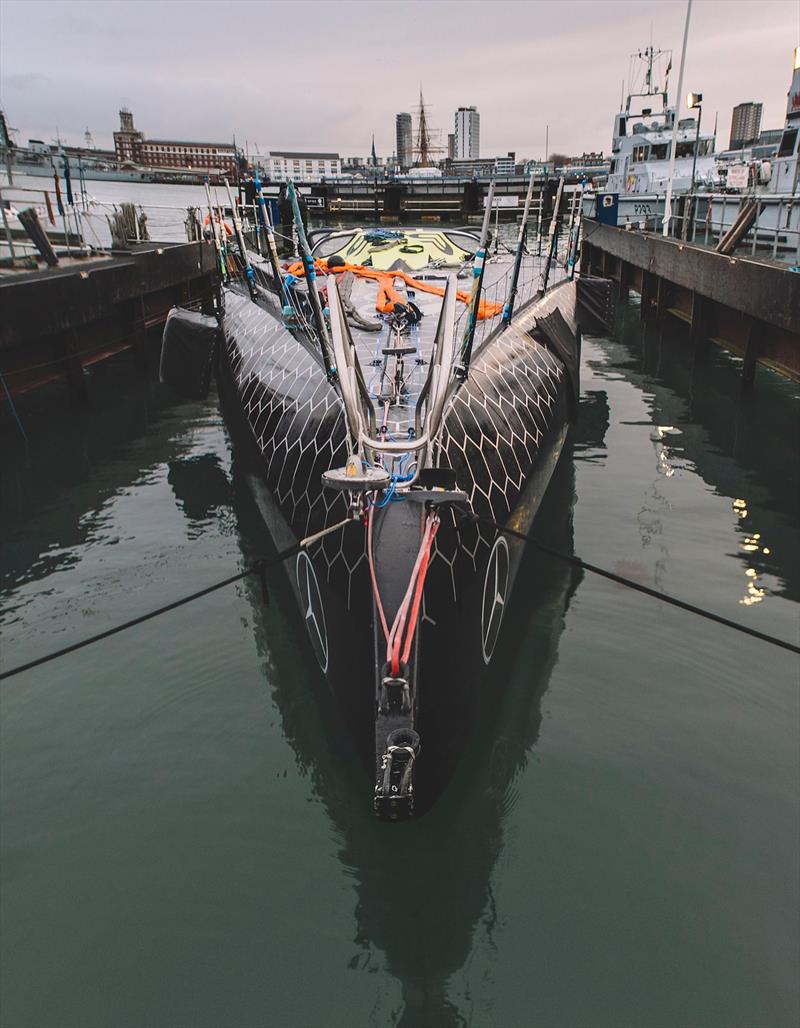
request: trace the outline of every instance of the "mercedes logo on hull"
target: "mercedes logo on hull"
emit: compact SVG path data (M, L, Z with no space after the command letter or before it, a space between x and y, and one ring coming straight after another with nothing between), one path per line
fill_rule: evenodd
M296 574L301 600L303 615L315 655L323 671L327 672L329 656L326 621L319 587L312 561L304 551L298 554L296 565Z
M488 561L483 589L481 638L484 663L488 665L496 645L504 613L509 577L509 552L506 539L500 535L495 542Z

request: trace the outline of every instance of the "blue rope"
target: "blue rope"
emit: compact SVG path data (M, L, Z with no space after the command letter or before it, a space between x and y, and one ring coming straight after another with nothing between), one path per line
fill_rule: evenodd
M393 477L389 488L381 501L373 503L373 506L377 509L381 509L389 504L395 495L396 489L396 479Z
M397 493L396 487L398 483L412 481L414 473L406 475L391 475L391 483L382 500L377 502L373 502L372 506L378 509L384 508L391 502L404 502L405 498ZM405 455L404 460L409 455Z

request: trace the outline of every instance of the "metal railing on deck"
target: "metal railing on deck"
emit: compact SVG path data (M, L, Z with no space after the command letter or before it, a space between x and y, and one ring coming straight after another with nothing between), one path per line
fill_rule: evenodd
M535 296L541 288L546 256L533 253L525 257L521 266L516 295L515 312L517 316L522 306ZM513 262L510 258L507 270L489 284L484 286L481 296L482 301L502 307L507 299L513 273ZM568 255L568 239L564 238L559 245L550 270L548 288L564 280L568 275L567 261ZM493 316L484 318L477 322L473 347L476 352L486 337L499 325L502 314L499 312ZM458 348L461 344L465 328L468 309L463 304L455 323L454 347ZM495 263L490 263L489 267L496 267Z

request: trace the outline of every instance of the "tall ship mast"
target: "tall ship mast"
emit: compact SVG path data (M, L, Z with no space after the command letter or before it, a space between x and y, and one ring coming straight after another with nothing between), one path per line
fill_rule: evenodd
M429 124L428 115L429 105L425 104L421 87L420 86L419 103L417 110L417 130L414 147L414 166L420 168L428 168L434 166L433 154L441 152L443 148L433 142L433 134Z

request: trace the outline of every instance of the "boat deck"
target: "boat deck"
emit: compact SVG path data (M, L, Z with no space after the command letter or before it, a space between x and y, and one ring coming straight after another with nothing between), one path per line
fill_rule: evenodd
M417 399L427 377L442 300L440 296L416 289L401 278L394 278L393 285L403 301L413 303L423 315L416 324L404 325L399 333L392 316L376 311L377 282L373 280L355 277L350 298L361 319L379 326L379 331L369 331L350 322L350 329L367 388L375 408L378 425L383 425L389 439L405 437L413 426ZM513 254L501 245L496 253L491 253L485 265L482 300L497 305L498 313L478 321L474 343L475 353L486 336L499 325L501 306L506 300L514 262ZM459 292L468 295L473 282L472 263L469 261L457 268L428 267L419 270L403 269L417 281L444 289L450 276L456 273ZM535 295L540 285L545 258L531 254L523 259L515 304L517 311ZM467 305L459 300L453 345L460 348L466 326ZM555 284L566 276L563 259L557 258L552 262L549 285ZM414 351L397 358L384 352L395 347ZM250 255L268 272L268 263Z

